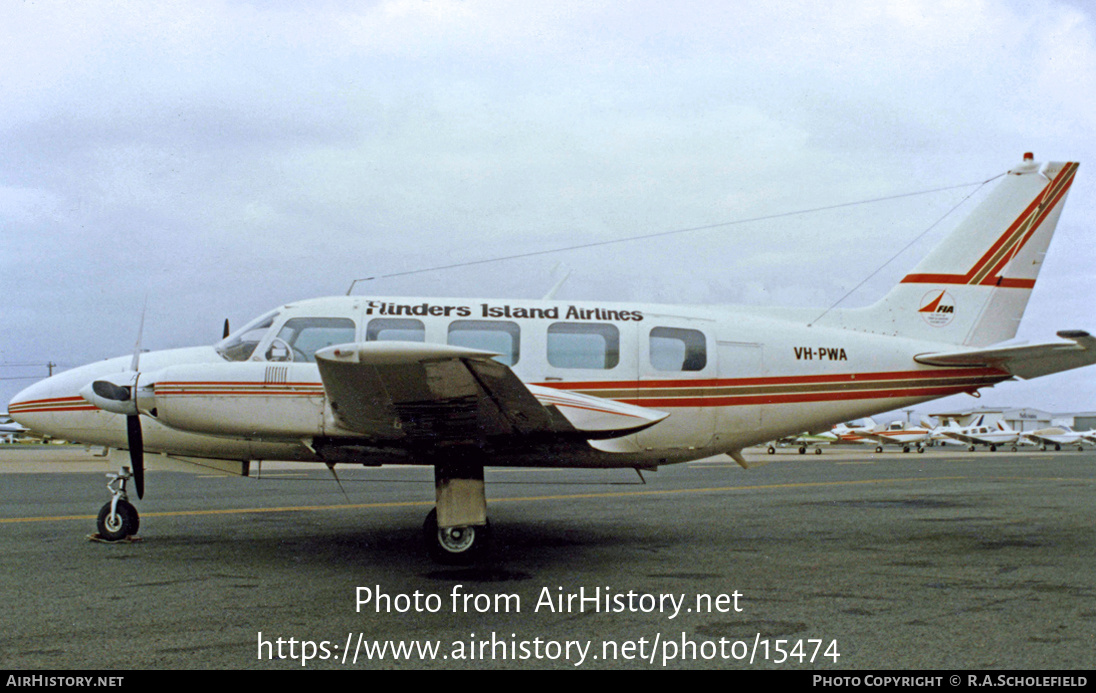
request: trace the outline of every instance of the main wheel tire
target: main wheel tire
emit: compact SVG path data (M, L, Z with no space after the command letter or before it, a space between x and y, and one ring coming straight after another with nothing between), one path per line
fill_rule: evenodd
M111 502L106 503L100 510L97 520L97 529L101 538L110 541L119 541L137 534L139 527L139 513L128 501L118 500L116 507L115 515L111 514Z
M429 512L423 524L424 537L431 555L438 562L449 564L469 564L485 552L490 539L490 524L443 529L438 528L436 508Z

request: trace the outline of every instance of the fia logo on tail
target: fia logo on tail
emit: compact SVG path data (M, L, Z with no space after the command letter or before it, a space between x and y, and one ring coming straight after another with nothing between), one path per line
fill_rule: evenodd
M955 316L955 303L953 297L944 290L935 290L926 294L922 299L918 312L927 323L934 327L944 327L951 323Z

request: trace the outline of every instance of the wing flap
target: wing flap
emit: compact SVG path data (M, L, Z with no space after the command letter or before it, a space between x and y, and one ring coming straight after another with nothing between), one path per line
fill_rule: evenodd
M1064 371L1096 363L1096 338L1083 331L1060 331L1057 335L1068 341L1030 345L999 347L959 351L920 354L914 357L915 362L931 366L978 367L989 367L998 368L1016 377L1027 379Z

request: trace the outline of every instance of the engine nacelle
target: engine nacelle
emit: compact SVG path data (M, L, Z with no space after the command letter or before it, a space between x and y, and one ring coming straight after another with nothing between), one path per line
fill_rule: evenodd
M154 406L141 411L154 417L162 424L178 430L217 436L229 436L257 440L279 440L309 438L323 434L325 393L316 365L312 363L271 364L264 362L241 362L237 363L212 363L172 366L141 376L143 381L153 383Z

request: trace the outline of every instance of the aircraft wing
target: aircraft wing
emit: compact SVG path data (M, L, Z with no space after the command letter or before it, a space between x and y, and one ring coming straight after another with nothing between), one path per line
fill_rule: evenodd
M1059 436L1050 436L1037 433L1025 433L1021 437L1037 445L1042 445L1046 446L1068 444L1075 441L1066 439Z
M880 443L889 444L901 444L903 441L881 433L861 432L858 434L863 437Z
M1060 429L1051 428L1028 432L1022 434L1024 438L1043 445L1066 444L1071 444L1081 439L1081 435L1076 433L1067 431Z
M403 440L431 446L483 442L534 436L591 440L623 436L653 425L668 415L663 412L522 382L509 367L495 360L493 353L449 345L378 341L331 346L315 353L321 379L339 425L349 430L388 440Z
M1016 377L1027 379L1080 367L1096 363L1096 338L1083 331L1059 331L1058 336L1068 341L1028 345L921 354L914 357L915 361L927 365L942 366L991 367L1003 370Z
M942 434L948 438L970 444L984 444L988 442L983 439L956 431L943 431Z

